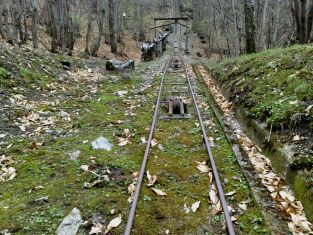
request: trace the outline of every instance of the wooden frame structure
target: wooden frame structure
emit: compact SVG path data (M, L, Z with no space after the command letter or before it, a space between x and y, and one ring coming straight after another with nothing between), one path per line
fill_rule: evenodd
M189 18L187 17L171 17L165 18L167 17L162 17L160 18L154 18L154 33L155 39L157 36L157 28L160 28L166 26L173 25L173 24L177 25L177 24L182 26L186 28L186 39L185 52L188 53L189 53L188 46L188 31L189 27L188 24ZM170 21L175 21L171 23L158 26L156 26L157 21ZM183 24L178 21L181 20L186 21L186 24Z

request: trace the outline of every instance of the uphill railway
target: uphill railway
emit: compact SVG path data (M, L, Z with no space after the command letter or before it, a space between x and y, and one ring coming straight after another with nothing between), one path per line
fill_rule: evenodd
M165 63L159 86L158 95L155 107L153 118L147 143L139 174L135 192L133 198L124 235L137 234L132 230L136 217L136 211L139 201L142 200L141 193L144 181L145 174L151 153L155 133L158 128L158 123L164 121L191 120L196 121L199 129L201 130L203 144L208 158L208 162L212 172L214 182L224 218L224 225L226 228L227 233L233 235L235 231L228 206L226 201L222 183L218 171L211 148L211 142L206 129L201 111L199 107L197 88L193 86L194 81L190 78L189 73L185 59L180 53L178 43L176 39L173 40L173 53ZM221 232L225 228L220 228ZM201 141L200 137L197 141ZM225 231L220 233L222 234L226 232Z

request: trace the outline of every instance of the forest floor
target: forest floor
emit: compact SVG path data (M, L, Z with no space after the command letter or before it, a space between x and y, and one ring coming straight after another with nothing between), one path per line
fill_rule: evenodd
M103 230L112 219L122 216L122 223L109 234L122 234L128 214L129 202L129 191L133 181L132 174L139 169L145 147L145 140L151 120L161 71L168 54L152 62L142 63L132 72L128 74L109 73L104 70L105 61L101 59L83 60L79 58L50 54L45 51L26 48L18 49L6 44L0 44L0 51L0 143L0 163L2 167L0 173L0 233L25 234L54 234L57 227L65 216L76 206L81 211L85 222L82 226L79 234L88 234L92 228ZM216 234L214 227L221 223L223 216L219 213L212 216L207 209L212 206L209 202L209 189L203 190L209 183L209 179L198 171L196 161L205 161L206 157L202 147L199 129L193 120L174 124L170 122L161 122L157 133L151 161L148 166L150 173L157 176L157 183L154 187L165 191L168 195L164 198L154 194L149 187L144 186L142 200L138 207L138 217L134 226L137 234ZM206 114L211 118L208 127L217 147L213 149L223 179L228 201L231 205L238 234L271 234L270 224L266 224L265 211L258 204L250 187L237 162L230 145L211 109L206 108ZM93 149L92 142L100 137L105 137L113 146L111 151ZM199 201L201 205L197 211L186 213L192 204ZM208 100L202 101L202 107L209 107ZM166 137L165 129L171 133L171 138ZM218 64L214 71L220 71L218 66L223 66ZM70 66L66 66L63 62L70 62ZM216 72L216 76L224 77Z
M1 233L24 234L53 234L64 217L75 207L79 208L85 222L79 234L87 234L93 229L104 229L109 221L121 215L122 219L121 225L109 233L121 234L125 225L129 207L129 187L133 184L132 174L138 170L140 165L156 98L160 72L168 56L166 55L156 61L142 64L128 76L104 71L104 60L86 61L64 56L50 54L43 51L24 48L19 49L2 43L0 61L1 103L1 154L0 229ZM198 170L196 162L205 162L206 156L197 125L193 120L174 124L170 122L161 123L155 136L157 145L153 150L153 158L148 166L151 174L157 174L157 188L165 190L168 194L166 199L154 194L149 187L144 187L142 200L138 207L138 217L134 226L137 234L179 234L216 234L223 217L218 209L213 217L210 213L209 189L203 190L209 183L209 178ZM265 234L269 233L261 211L252 195L245 179L217 120L211 119L212 135L220 147L214 149L231 205L238 232L246 234L250 231ZM111 151L93 149L92 142L100 137L106 138L113 146ZM195 201L201 205L197 212L186 212ZM166 138L165 128L181 138ZM70 67L65 66L63 62L70 62ZM207 109L208 115L213 116L213 112ZM145 223L148 217L150 223Z

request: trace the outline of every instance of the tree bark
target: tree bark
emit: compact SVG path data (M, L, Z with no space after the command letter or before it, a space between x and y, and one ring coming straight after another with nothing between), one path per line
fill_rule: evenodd
M99 26L98 32L99 30L98 36L90 53L91 56L97 56L98 51L100 47L101 42L103 34L103 28L105 17L105 1L103 0L99 0L98 9L99 7L98 16L98 28Z
M6 37L5 32L4 30L2 17L3 15L3 9L4 11L3 4L3 0L0 0L0 35L4 40Z
M294 0L294 8L293 10L296 23L297 35L297 40L301 43L308 43L310 40L310 36L312 28L313 16L313 4L312 0Z
M254 13L254 5L251 0L245 0L244 3L245 21L245 31L246 49L246 53L252 53L256 52L255 37L255 32Z
M38 48L38 42L37 29L38 13L37 0L32 0L32 34L33 48Z
M91 34L92 28L92 21L93 7L94 3L93 5L93 0L88 0L88 14L87 29L86 38L85 51L89 56L90 54L89 46Z
M108 0L109 2L109 28L110 40L111 52L114 54L118 53L117 52L117 45L116 34L114 24L114 12L115 4L114 0Z

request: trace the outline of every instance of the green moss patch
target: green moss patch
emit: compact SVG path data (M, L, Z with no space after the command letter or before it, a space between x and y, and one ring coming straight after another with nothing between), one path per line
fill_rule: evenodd
M260 53L225 60L211 67L215 77L222 85L231 92L231 99L249 110L251 116L271 124L275 127L279 127L283 125L287 126L301 123L305 123L312 128L313 115L312 112L307 112L306 109L312 102L313 96L313 82L312 77L313 47L310 45L306 46L294 46L286 49L280 48L272 50L267 50Z

